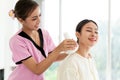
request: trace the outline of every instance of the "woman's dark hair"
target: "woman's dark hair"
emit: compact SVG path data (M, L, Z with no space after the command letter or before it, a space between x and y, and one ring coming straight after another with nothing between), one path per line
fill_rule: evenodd
M98 26L96 22L92 20L86 19L85 19L80 22L78 24L76 28L76 32L82 33L81 32L84 25L90 22L92 22L97 26ZM79 42L78 38L77 37L77 42Z
M19 0L16 4L14 9L15 17L20 18L24 20L30 15L31 15L32 12L39 6L38 3L33 0Z

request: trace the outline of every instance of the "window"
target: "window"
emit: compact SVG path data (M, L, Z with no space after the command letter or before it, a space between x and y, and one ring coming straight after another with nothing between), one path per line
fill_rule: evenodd
M91 51L92 53L95 57L96 62L100 78L100 80L119 80L120 78L120 66L119 62L120 62L119 54L120 44L119 46L120 41L120 37L119 39L120 34L119 30L120 22L120 15L119 17L120 11L117 9L120 7L119 4L119 0L49 0L43 0L44 2L44 7L43 12L45 13L44 18L44 26L50 33L52 37L56 44L57 44L64 39L64 35L63 37L64 32L68 32L76 41L75 33L75 29L78 22L84 19L91 19L97 22L99 30L99 40L97 44ZM56 71L58 64L59 63L54 63L46 72L46 80L56 80Z
M111 69L112 73L111 76L112 80L120 80L120 60L119 56L120 44L119 45L120 41L120 36L119 38L120 34L120 30L119 32L120 24L120 14L119 16L120 12L120 11L116 9L119 7L120 7L119 2L120 4L120 1L118 0L111 0L111 35L112 33L111 38L111 56L112 70Z
M77 25L81 20L86 19L91 19L97 22L99 30L99 39L98 44L94 47L95 48L91 50L92 53L95 57L97 66L101 80L106 80L106 69L107 59L108 43L107 39L108 41L107 35L108 37L108 10L109 12L108 7L108 0L62 0L61 7L61 18L62 16L61 21L62 33L66 32L66 31L70 33L74 38L75 36L75 29Z

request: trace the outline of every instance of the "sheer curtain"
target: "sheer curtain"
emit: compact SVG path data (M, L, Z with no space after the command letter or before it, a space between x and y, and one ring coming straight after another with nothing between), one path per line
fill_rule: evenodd
M42 13L43 19L42 17L43 22L42 27L45 27L50 33L56 45L58 45L64 38L64 33L67 32L69 33L71 37L76 40L75 33L75 29L78 22L84 19L91 19L97 22L99 29L99 40L97 44L91 51L95 58L97 66L99 72L100 80L120 80L120 66L119 62L120 62L119 54L120 44L119 45L120 40L119 35L120 37L119 25L120 27L120 18L119 13L120 15L119 6L120 1L118 0L42 0ZM46 72L46 80L56 80L56 73L57 67L59 63L54 63Z
M108 68L107 65L107 54L109 54L108 51L108 30L109 32L108 27L109 27L108 25L109 13L108 15L109 9L108 7L109 3L108 5L108 0L62 0L61 7L61 19L62 35L65 32L69 32L70 35L73 36L74 39L76 39L75 36L75 29L77 25L81 20L86 19L91 19L97 22L99 30L99 40L97 44L91 51L94 56L95 56L95 61L96 59L97 66L101 80L105 80L107 79L106 75L107 76L110 74L106 74L106 68Z

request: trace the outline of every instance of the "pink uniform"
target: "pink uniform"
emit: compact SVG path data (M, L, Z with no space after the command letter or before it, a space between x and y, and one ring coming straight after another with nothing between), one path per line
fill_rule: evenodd
M10 75L8 79L9 80L44 80L44 76L43 74L37 75L31 72L27 67L22 64L22 61L27 59L31 57L33 57L37 63L38 63L45 59L48 55L48 53L52 51L55 47L55 46L49 34L46 30L42 29L38 29L39 34L41 43L40 42L41 46L40 48L26 33L21 30L15 35L10 39L10 47L12 52L12 56L13 60L17 65L16 67Z

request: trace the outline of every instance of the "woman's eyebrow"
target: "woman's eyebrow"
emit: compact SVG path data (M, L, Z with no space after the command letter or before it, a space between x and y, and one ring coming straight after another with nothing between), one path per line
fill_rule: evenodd
M37 16L33 16L32 18L37 18L39 16L35 15ZM41 14L38 15L41 16Z
M86 27L86 29L93 29L90 27Z
M33 16L32 18L37 18L37 16Z
M90 27L89 27L86 27L86 29L94 29ZM94 28L96 30L98 30L98 28Z

